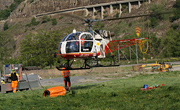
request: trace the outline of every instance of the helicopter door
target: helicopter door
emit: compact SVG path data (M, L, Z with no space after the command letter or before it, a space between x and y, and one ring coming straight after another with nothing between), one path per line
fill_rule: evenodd
M81 52L91 52L93 45L93 37L89 34L83 34L80 39L81 48Z
M61 48L61 52L62 54L66 54L66 43L68 42L62 42Z

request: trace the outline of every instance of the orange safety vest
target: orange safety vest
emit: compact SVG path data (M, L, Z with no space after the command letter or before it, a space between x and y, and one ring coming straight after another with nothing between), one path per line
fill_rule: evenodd
M83 38L80 38L81 42L81 45L84 45L85 42Z
M62 73L63 78L70 76L70 71L68 70L63 70ZM64 69L65 69L65 68L64 67Z

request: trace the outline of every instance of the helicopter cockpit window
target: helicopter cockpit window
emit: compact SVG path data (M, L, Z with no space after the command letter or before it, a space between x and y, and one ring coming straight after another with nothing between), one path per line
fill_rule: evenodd
M66 47L66 53L68 53L79 52L79 42L77 41L70 41L72 42L67 42Z
M68 36L66 40L67 41L66 48L66 53L80 52L79 51L79 35L82 33L78 32L77 33L73 33Z
M80 40L81 48L81 52L90 52L92 48L93 44L93 37L89 34L85 34L81 36Z
M66 41L73 40L79 40L79 35L82 33L71 33L73 34L69 35L67 39L66 40Z

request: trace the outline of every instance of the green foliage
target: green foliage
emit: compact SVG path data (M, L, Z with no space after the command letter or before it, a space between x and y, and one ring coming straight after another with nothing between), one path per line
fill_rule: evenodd
M3 10L0 10L0 20L6 19L10 16L10 12L11 12L23 1L25 0L14 0L15 3L12 3L10 6Z
M157 38L156 35L157 34L153 34L151 33L148 39L149 45L149 49L148 54L150 54L150 56L155 57L157 57L158 56L161 51L162 53L161 48L162 50L161 42L162 42L161 38Z
M19 58L23 65L28 66L41 66L43 68L47 66L51 66L55 64L57 60L53 55L57 51L59 43L61 40L64 34L65 37L65 35L64 31L69 32L69 30L73 30L69 28L65 28L67 29L63 29L60 33L60 31L46 32L41 31L36 34L32 34L32 33L26 36L25 37L22 41L20 45L20 49L21 55ZM61 35L62 37L60 37Z
M174 16L173 16L171 21L173 22L174 21L180 18L180 0L176 0L176 4L174 12Z
M34 16L31 21L31 24L35 26L39 24L39 21L36 21L36 18Z
M179 49L180 43L180 36L179 38L180 34L180 31L176 31L172 29L171 29L166 33L166 37L163 41L163 47L164 45L163 52L163 56L166 57L176 57L180 56L180 47Z
M114 15L115 18L119 18L119 12L117 12L116 15Z
M40 22L41 21L36 21L36 18L34 16L31 20L31 23L25 25L29 27L33 26L37 26Z
M132 26L132 22L130 22L129 25L130 28Z
M175 30L179 27L179 24L172 24L171 27L172 28Z
M4 28L4 31L8 29L9 27L7 22L5 22L4 25L3 30Z
M0 65L2 65L4 61L5 59L6 61L6 58L11 56L11 53L9 53L10 48L11 49L8 45L10 41L12 41L12 39L10 39L10 37L6 34L4 32L0 32Z
M94 29L103 29L104 27L104 23L98 21L98 22L95 23Z
M15 3L19 4L25 0L14 0Z
M18 5L19 4L12 3L9 8L10 8L11 13Z
M10 59L6 59L4 62L4 64L19 64L20 62L16 59L8 58Z
M34 2L34 0L30 0L30 3Z
M65 96L60 96L52 98L50 97L43 97L43 93L45 89L52 88L50 87L46 87L42 89L38 89L31 91L30 90L26 91L19 91L15 94L11 93L5 94L0 94L1 99L0 108L1 110L14 109L14 108L22 110L29 110L33 109L46 110L48 109L53 110L63 110L61 109L74 110L118 110L120 109L125 110L143 110L141 109L147 110L152 109L150 110L168 109L168 110L172 109L176 110L179 109L180 104L179 103L179 93L180 89L179 84L179 72L166 72L168 73L150 74L144 74L130 78L124 79L120 78L106 82L100 83L91 83L84 85L72 85L72 92L67 92ZM145 91L140 90L145 83L149 86L156 84L160 85L160 88L152 89ZM11 103L14 105L12 106L8 105ZM161 86L163 83L166 86Z
M151 21L150 25L153 29L154 28L158 25L158 21L155 17L151 17L151 18L150 22Z
M159 21L166 19L164 18L166 17L162 14L154 14L150 16L151 18L151 23L150 24L152 28L153 26L153 28L157 26ZM164 10L164 6L162 6L164 5L155 4L151 5L152 6L148 9L151 11L153 12L151 13L155 13L162 12Z
M54 19L52 19L52 25L57 25L57 21L54 17Z
M0 10L0 20L7 19L8 18L10 14L10 10L8 9L3 9L5 10Z
M62 16L58 18L60 19L58 20L60 20L64 17Z
M40 23L46 23L50 21L51 20L49 16L45 15L42 17L42 22Z

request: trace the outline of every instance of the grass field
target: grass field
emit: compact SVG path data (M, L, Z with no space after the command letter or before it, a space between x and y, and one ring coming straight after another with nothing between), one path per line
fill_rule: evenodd
M53 98L47 97L43 97L43 91L50 87L46 87L42 89L25 91L19 91L15 94L11 93L4 94L0 94L0 110L30 110L35 109L40 110L44 109L53 110L62 110L60 109L68 110L72 109L87 110L101 110L99 109L106 110L122 110L126 109L137 110L152 110L156 109L161 110L176 110L180 108L180 85L179 87L180 82L179 80L180 76L180 72L174 71L176 72L165 72L157 74L142 74L131 77L124 79L115 79L107 82L99 83L92 83L83 85L73 86L72 84L72 91L68 93L64 96L60 96ZM159 84L160 86L159 88L143 91L139 90L144 84L151 85L155 84ZM165 84L165 87L160 85Z

